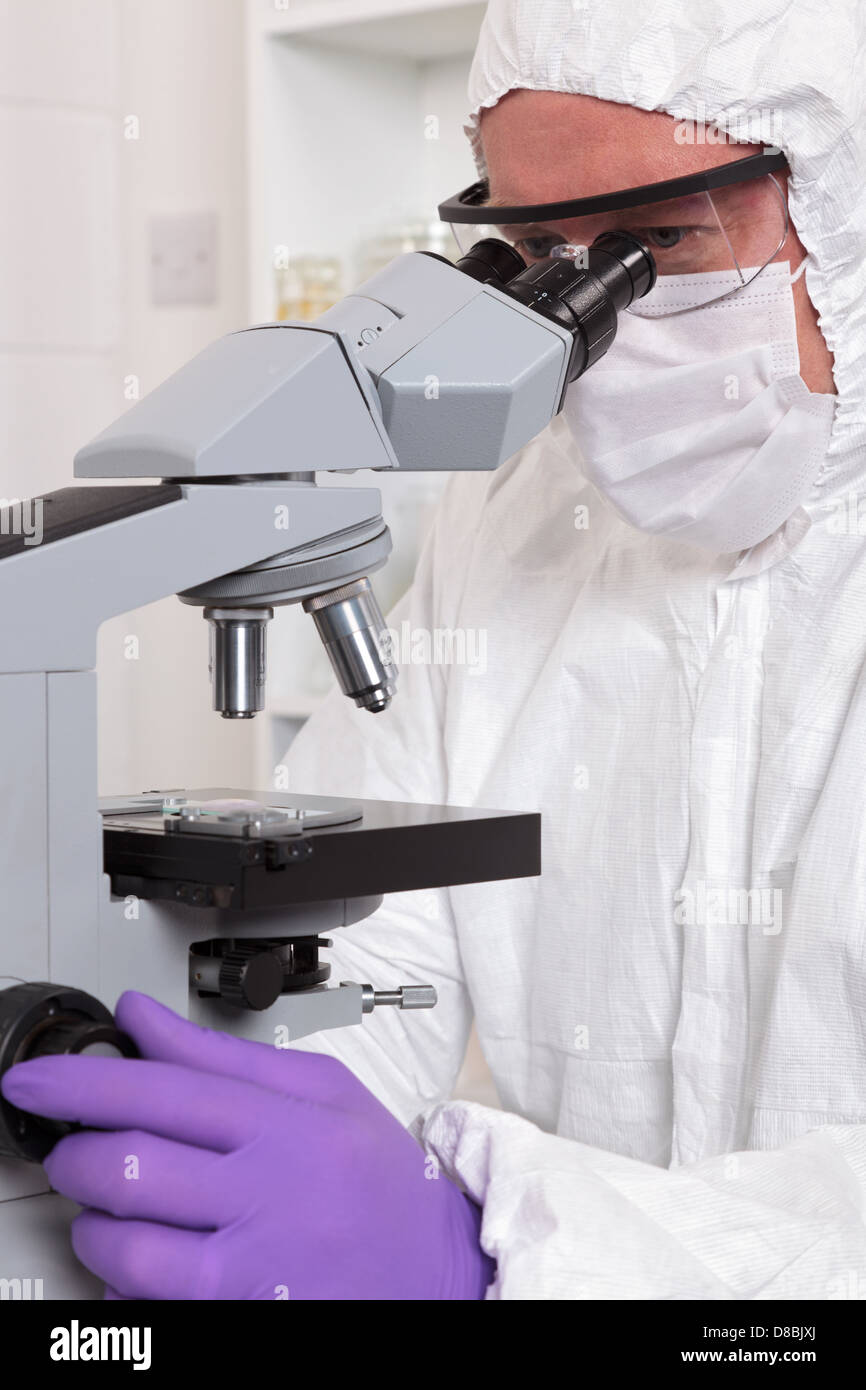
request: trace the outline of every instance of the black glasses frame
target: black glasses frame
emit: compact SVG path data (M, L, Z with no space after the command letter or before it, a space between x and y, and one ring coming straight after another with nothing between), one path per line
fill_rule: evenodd
M607 194L538 205L491 206L489 202L489 181L481 179L439 205L438 212L442 222L459 224L498 225L559 221L659 202L732 185L787 168L787 158L781 150L765 146L761 151L713 168L647 185L634 187Z

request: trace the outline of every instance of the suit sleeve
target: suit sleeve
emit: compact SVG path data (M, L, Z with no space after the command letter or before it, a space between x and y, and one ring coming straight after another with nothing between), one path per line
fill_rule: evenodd
M487 1297L510 1299L690 1299L717 1300L864 1299L866 1290L866 1126L822 1127L776 1150L733 1153L668 1170L543 1132L527 1120L467 1102L453 1102L435 1107L418 1127L422 1140L448 1175L460 1182L483 1209L482 1245L497 1262L497 1277Z

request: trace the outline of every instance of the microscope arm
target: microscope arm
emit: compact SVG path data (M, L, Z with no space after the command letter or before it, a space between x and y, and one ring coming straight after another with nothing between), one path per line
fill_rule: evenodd
M198 482L132 487L93 487L63 490L42 498L44 534L41 544L29 546L12 536L0 542L0 644L3 672L84 671L95 666L97 630L106 620L209 580L217 567L241 570L285 547L287 531L299 549L321 538L325 514L331 531L352 534L363 526L382 526L380 493L370 488L319 489L281 479L264 479L253 487L208 486ZM76 494L73 521L68 494Z

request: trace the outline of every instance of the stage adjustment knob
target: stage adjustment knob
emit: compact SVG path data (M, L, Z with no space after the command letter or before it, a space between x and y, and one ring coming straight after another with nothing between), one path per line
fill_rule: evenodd
M221 958L218 979L219 994L227 1001L237 1007L259 1011L270 1007L282 993L283 983L283 964L273 952L254 947L236 947Z

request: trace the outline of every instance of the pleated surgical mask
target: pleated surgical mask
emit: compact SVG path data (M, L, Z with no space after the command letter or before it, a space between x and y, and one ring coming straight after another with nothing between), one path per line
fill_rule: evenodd
M627 522L641 530L682 540L719 555L746 550L773 534L797 510L821 468L829 439L836 397L811 393L800 376L791 270L787 262L775 262L744 288L735 274L689 275L660 277L650 300L638 302L618 320L617 338L608 354L568 389L564 412L582 455L583 472Z

